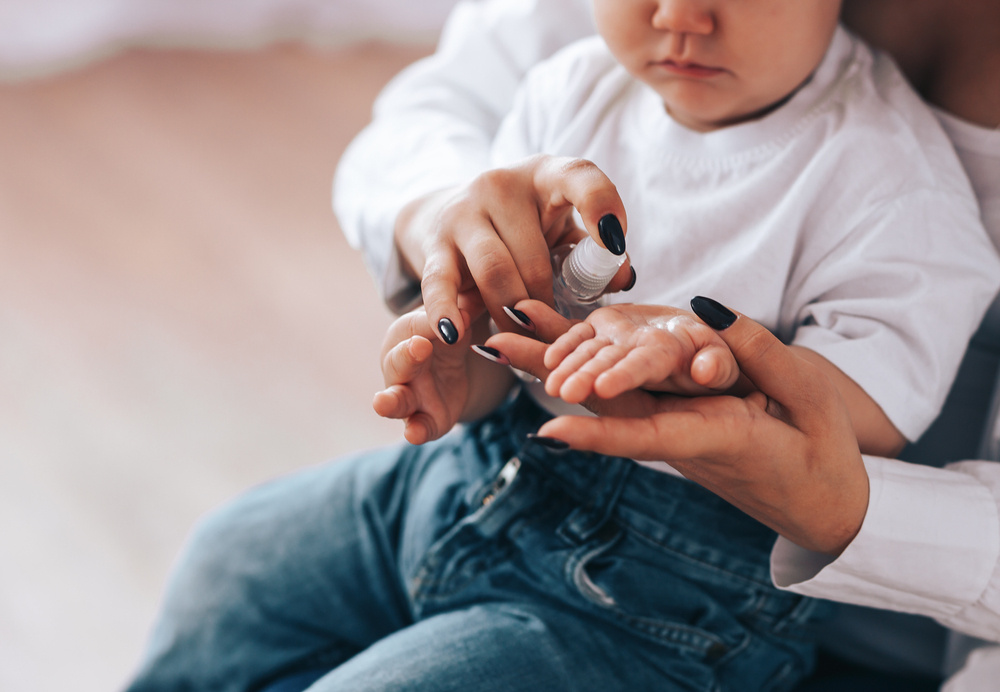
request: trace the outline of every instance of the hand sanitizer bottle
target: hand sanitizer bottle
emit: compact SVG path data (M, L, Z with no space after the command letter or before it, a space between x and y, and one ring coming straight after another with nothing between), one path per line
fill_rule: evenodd
M553 282L554 297L556 309L565 316L574 319L583 319L597 307L596 301L625 260L625 255L616 255L598 244L592 237L587 236L579 244L556 247L552 252Z

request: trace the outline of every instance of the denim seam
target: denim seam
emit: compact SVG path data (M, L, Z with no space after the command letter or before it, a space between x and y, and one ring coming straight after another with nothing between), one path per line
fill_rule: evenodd
M461 556L456 553L443 562L452 566L458 557L462 562L461 569L449 571L446 575L431 575L430 573L439 569L441 561L436 561L426 577L419 574L411 580L415 586L411 590L411 599L419 614L423 610L423 606L434 601L451 598L463 590L479 576L494 565L507 559L513 551L510 547L506 548L493 542L488 551L481 551L481 544L473 551L463 551ZM489 557L469 557L472 552Z
M436 574L442 567L453 563L459 553L454 553L443 559L441 555L466 533L474 532L477 525L499 511L511 495L513 489L524 483L519 472L508 485L499 491L489 503L481 506L461 520L432 545L422 559L414 577L410 579L409 595L412 603L426 602L431 600L450 597L465 588L483 569L500 561L511 553L512 549L504 549L489 537L483 537L472 542L464 542L463 558L468 558L468 546L488 540L493 544L489 559L474 561L475 569L468 571L461 580L456 578L463 570L445 575ZM482 485L476 494L480 502L487 496L496 479L492 479ZM455 582L446 591L441 588L450 582Z
M631 526L626 526L624 530L634 535L637 539L642 540L661 549L670 555L689 563L738 580L746 584L774 588L773 583L768 580L759 580L730 570L715 564L701 560L662 542Z

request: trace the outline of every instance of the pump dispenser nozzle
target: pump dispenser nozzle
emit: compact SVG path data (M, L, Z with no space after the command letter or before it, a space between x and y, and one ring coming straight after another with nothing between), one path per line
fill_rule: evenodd
M554 289L556 308L569 317L585 316L590 310L581 307L596 301L625 260L625 255L615 255L601 246L588 235L579 244L554 249L552 256L554 275Z

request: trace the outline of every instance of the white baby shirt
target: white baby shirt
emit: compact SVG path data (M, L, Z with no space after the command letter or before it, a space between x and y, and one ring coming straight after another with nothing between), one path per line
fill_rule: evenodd
M638 278L633 291L609 296L611 302L654 303L686 308L691 297L704 294L743 312L787 340L819 352L848 375L874 399L908 440L918 437L938 413L969 339L1000 283L1000 264L981 223L973 194L950 143L932 113L906 83L894 66L840 28L815 75L783 106L764 118L708 133L693 132L671 120L656 92L631 77L614 59L598 36L576 42L529 72L494 142L493 165L507 165L535 153L584 157L594 162L617 186L627 213L627 249Z

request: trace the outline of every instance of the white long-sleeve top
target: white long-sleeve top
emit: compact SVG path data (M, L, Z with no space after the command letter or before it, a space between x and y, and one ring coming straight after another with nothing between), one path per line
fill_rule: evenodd
M444 29L438 53L401 73L378 98L372 124L353 142L340 162L335 183L335 206L341 226L352 245L363 250L388 304L399 311L418 296L418 287L402 278L393 244L393 225L401 206L417 196L467 180L488 167L491 138L512 101L518 83L530 66L574 40L595 32L587 0L469 0L460 3ZM871 475L871 508L859 535L843 555L829 562L779 539L771 559L778 585L815 596L930 616L955 629L1000 642L1000 509L1000 464L975 462L931 469L897 461L865 458ZM1000 179L1000 135L983 131L964 144L949 130L979 196L988 230L1000 247L1000 194L989 186ZM996 309L989 314L980 335L1000 323ZM923 517L935 530L925 531Z
M963 399L970 400L985 413L985 429L978 440L956 440L952 448L975 452L993 461L960 461L941 468L873 457L864 457L871 487L868 512L859 535L837 560L803 550L780 537L772 554L772 575L777 585L800 593L844 602L929 616L960 632L1000 643L1000 463L1000 384L982 380L994 376L1000 349L1000 298L994 302L973 340L945 411L962 410L964 420L976 414ZM968 173L980 205L983 222L995 245L1000 248L1000 130L986 130L939 112L940 119ZM996 392L992 406L980 394L991 389ZM924 462L943 466L952 459L928 459ZM948 453L938 444L938 452Z

